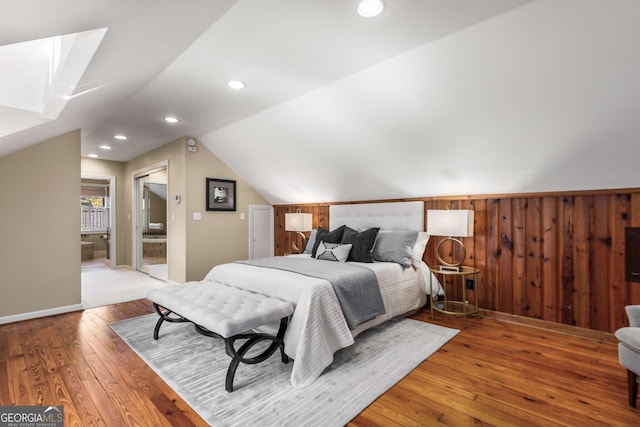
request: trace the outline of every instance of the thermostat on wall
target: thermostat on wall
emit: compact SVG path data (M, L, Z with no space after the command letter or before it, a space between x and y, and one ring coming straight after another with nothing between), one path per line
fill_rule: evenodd
M187 150L190 152L197 152L196 141L194 138L188 138L187 141Z

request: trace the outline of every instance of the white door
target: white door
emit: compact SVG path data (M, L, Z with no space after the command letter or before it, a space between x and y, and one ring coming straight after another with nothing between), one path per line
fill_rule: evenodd
M273 208L267 205L249 205L249 258L252 259L270 257L274 255L274 241Z

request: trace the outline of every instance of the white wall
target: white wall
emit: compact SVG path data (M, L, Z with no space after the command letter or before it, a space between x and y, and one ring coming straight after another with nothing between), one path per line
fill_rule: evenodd
M202 137L205 144L273 204L451 195L621 188L640 186L635 164L640 155L640 85L637 80L640 73L640 2L635 0L538 0L431 43L419 47L357 73Z

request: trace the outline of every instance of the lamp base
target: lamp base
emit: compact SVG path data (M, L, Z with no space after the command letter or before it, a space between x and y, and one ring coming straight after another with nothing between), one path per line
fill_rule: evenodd
M301 232L296 232L293 236L291 243L293 253L298 254L302 253L307 243L307 239L305 235ZM299 236L301 240L301 250L296 244L296 238Z
M466 249L463 244L460 240L452 237L447 237L439 242L437 246L436 253L437 260L439 264L447 267L456 268L460 266L464 261L466 257ZM446 241L451 241L452 244L457 244L461 249L461 258L452 262L445 261L442 255L443 245ZM452 255L453 253L456 251L452 251Z

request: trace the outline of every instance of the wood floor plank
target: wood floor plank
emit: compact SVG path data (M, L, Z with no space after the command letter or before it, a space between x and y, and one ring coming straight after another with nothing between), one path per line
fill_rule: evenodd
M350 426L488 426L521 425L531 426L594 425L627 426L640 424L640 410L627 406L625 370L618 364L615 344L537 327L485 318L472 318L465 329L351 421ZM152 304L146 298L136 301L0 326L0 405L64 404L67 425L116 426L138 425L205 426L205 422L107 326L117 321L153 312ZM427 310L415 314L413 318L459 329L463 325L461 319L437 314L433 322Z
M72 400L72 405L79 419L79 425L86 426L106 426L100 415L100 412L96 404L90 397L90 393L82 379L77 374L73 366L68 365L60 368L60 374L68 389Z

